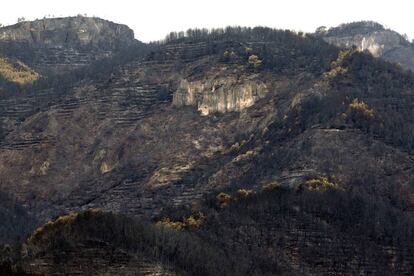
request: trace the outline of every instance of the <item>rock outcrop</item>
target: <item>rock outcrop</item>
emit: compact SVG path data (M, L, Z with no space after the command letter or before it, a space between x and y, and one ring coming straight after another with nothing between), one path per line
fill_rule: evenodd
M408 41L405 37L394 31L385 28L381 25L377 23L368 21L369 22L357 22L348 24L344 24L328 30L324 30L320 28L317 34L322 36L324 40L339 47L351 47L353 46L362 51L367 50L375 57L380 57L388 61L400 64L405 68L414 71L414 45Z
M251 106L259 99L264 97L268 93L266 85L262 81L252 79L240 80L234 76L228 76L190 82L182 79L173 97L173 105L178 106L196 106L198 111L203 115L207 115L213 113L218 112L222 113L234 111L240 111Z
M43 19L34 21L21 22L13 25L0 28L0 52L7 56L16 57L42 73L65 73L72 70L92 63L93 61L112 56L115 53L136 43L133 31L125 25L118 24L98 18L93 18L79 16L75 17Z
M231 29L211 35L195 32L194 37L186 37L153 46L147 56L121 56L128 61L103 72L97 71L64 89L53 81L47 89L0 96L0 114L6 131L0 143L0 188L32 213L41 224L57 216L92 208L112 213L113 223L98 215L91 220L80 219L78 231L62 219L35 243L31 243L24 268L29 272L62 273L66 270L87 274L110 274L122 266L126 274L149 268L156 274L160 263L177 264L191 275L271 275L401 274L412 271L414 191L414 108L414 77L394 64L388 64L359 51L342 51L318 38L262 28L254 29ZM161 229L166 234L157 239L151 231L145 231L150 242L147 247L129 219L121 223L116 219L124 215L137 221L164 222L192 227L178 235ZM230 204L217 204L217 197L224 194ZM249 63L252 54L260 59L259 67ZM316 185L328 184L312 191L307 188L309 183ZM122 235L129 233L132 239L126 241ZM163 244L171 249L166 256ZM118 250L120 244L124 246L124 252ZM201 226L197 219L203 218Z
M58 47L57 46L71 47L88 46L95 46L112 49L129 45L134 43L134 34L132 30L125 25L118 24L98 18L93 18L79 16L75 17L57 18L21 22L11 26L7 26L0 29L0 41L26 42L37 45Z

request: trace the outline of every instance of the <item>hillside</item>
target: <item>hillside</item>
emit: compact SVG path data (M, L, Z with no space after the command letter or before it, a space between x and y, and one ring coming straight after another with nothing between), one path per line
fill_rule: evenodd
M149 222L93 210L61 217L37 230L29 239L21 264L28 271L52 274L76 273L79 267L85 267L84 273L101 274L144 272L148 275L162 271L168 275L314 275L362 274L409 275L412 270L412 236L405 231L413 232L412 221L392 207L379 201L374 202L363 196L338 190L336 188L292 190L277 186L267 185L257 193L243 189L208 198L199 210L173 210L168 213L177 217L165 217L154 225ZM230 198L223 204L224 195ZM383 223L378 228L377 219ZM94 265L87 265L92 258ZM395 219L395 224L386 223Z
M140 44L135 40L133 31L126 26L118 24L98 18L94 18L78 16L77 17L55 18L51 18L22 22L13 25L0 28L0 53L5 56L18 59L27 64L42 74L62 74L92 64L94 61L110 57L134 44Z
M377 23L369 21L364 22L355 22L347 24L343 24L337 27L326 30L321 29L317 34L322 36L324 40L340 47L347 47L354 46L361 50L368 50L373 56L382 58L388 61L399 64L403 67L412 71L414 71L414 45L407 40L404 36L392 30L388 29Z
M30 231L52 219L33 234L10 261L28 273L61 274L67 272L89 274L115 274L122 268L123 273L159 273L193 275L316 275L361 274L408 275L413 271L414 211L414 75L403 68L356 49L341 49L327 43L325 37L264 28L230 28L213 30L189 30L185 36L173 33L163 42L146 45L134 45L107 59L97 61L61 76L49 75L37 82L12 93L6 88L0 100L3 133L0 146L0 188L35 219ZM382 30L381 26L372 24L363 28L327 31L332 36ZM55 45L59 39L54 37L48 43Z

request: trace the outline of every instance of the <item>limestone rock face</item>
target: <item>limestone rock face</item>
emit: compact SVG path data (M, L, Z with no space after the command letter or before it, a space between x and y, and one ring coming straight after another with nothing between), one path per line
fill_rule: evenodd
M87 45L104 46L112 48L133 43L134 39L134 34L132 30L125 25L116 24L112 22L97 18L79 17L57 18L23 22L0 29L0 40L5 41L14 41L27 42L40 45L83 46Z
M9 57L21 60L43 75L54 73L62 74L81 67L89 65L95 61L112 56L116 53L138 42L134 37L134 33L129 27L101 19L76 16L78 17L57 18L23 22L13 25L0 28L0 54Z
M262 81L251 79L241 81L234 77L230 76L196 81L189 81L185 79L181 80L178 88L173 97L173 106L196 106L201 115L208 115L212 113L218 112L222 113L234 111L240 111L251 106L259 99L264 97L268 92L267 86Z
M382 58L388 61L401 64L404 68L414 70L414 46L405 38L396 32L385 28L380 24L373 22L355 22L357 23L344 24L319 34L322 34L324 40L339 47L350 47L354 46L363 51L368 50L373 56Z
M360 51L368 50L373 56L378 57L382 56L385 53L397 47L401 47L402 37L396 33L389 31L383 30L385 31L376 31L370 34L357 34L353 36L333 37L326 37L325 40L330 43L334 44L338 46L343 46L347 47L356 46Z

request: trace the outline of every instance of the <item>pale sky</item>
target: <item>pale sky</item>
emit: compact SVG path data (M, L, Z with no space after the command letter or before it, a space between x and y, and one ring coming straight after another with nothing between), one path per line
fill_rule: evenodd
M312 32L321 25L329 26L336 26L341 23L364 20L372 20L380 23L403 34L407 34L410 39L414 39L414 0L395 0L391 1L377 0L290 0L286 1L268 0L204 0L143 0L139 1L125 0L14 0L1 2L0 23L7 25L16 23L18 17L24 17L29 20L42 18L46 15L63 16L73 16L79 14L86 14L90 16L96 16L119 23L125 24L134 30L136 39L146 42L161 39L171 31L183 31L189 28L198 27L212 28L238 25L243 26L264 26L308 32Z

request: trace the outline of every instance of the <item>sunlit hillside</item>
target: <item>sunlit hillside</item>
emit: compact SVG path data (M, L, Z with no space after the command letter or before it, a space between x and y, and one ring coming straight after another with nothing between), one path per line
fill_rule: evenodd
M12 61L6 58L0 57L0 76L8 81L23 85L32 83L39 79L40 75L29 67L23 63L19 61Z

